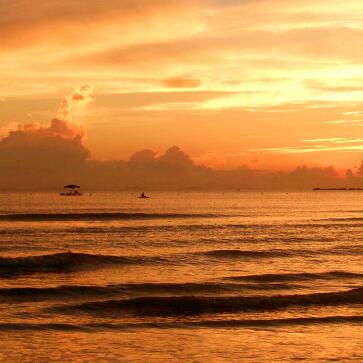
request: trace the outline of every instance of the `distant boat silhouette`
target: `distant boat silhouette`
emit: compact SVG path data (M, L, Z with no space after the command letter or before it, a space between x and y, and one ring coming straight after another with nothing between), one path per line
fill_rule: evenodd
M78 190L76 190L80 188L80 186L73 184L71 184L63 186L64 190L60 195L65 196L79 196L83 194Z
M147 199L151 197L147 196L146 196L144 192L142 192L139 197L139 198L143 199Z

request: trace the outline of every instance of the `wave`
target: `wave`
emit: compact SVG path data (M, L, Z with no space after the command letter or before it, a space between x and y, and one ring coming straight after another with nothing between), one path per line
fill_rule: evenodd
M203 255L209 257L224 258L261 258L284 257L293 257L291 256L305 257L319 255L348 255L359 256L363 251L363 246L359 245L347 246L341 246L329 248L319 249L281 249L259 250L250 250L228 249L212 250L200 252L195 254ZM306 278L310 276L310 274L306 274Z
M59 323L0 323L0 331L76 331L89 332L96 331L100 331L140 329L177 329L200 328L223 328L263 327L272 327L296 325L302 325L304 326L316 324L361 324L363 321L363 316L355 315L350 316L336 316L299 318L271 319L231 320L213 320L191 321L165 322L150 322L128 323L119 324L111 323L95 323L81 324Z
M91 302L75 305L66 305L50 308L48 308L54 311L73 314L84 313L97 315L120 314L131 314L145 316L187 316L211 313L231 313L245 311L266 311L282 309L294 306L308 307L311 306L332 306L356 304L363 304L363 287L341 292L321 293L294 295L254 296L216 296L208 297L204 296L200 297L196 296L148 297L142 297L120 300L111 300Z
M209 320L186 323L186 325L190 325L193 327L206 327L219 328L242 327L269 327L291 325L301 325L324 324L331 324L354 323L358 324L363 322L363 316L352 315L354 316L339 316L317 317L305 317L291 318L269 319L233 320Z
M137 220L160 219L173 219L196 218L211 218L222 217L222 215L210 214L193 214L171 213L30 213L28 214L0 214L0 221L82 221L109 220L107 221L116 220Z
M216 259L242 259L240 258L252 259L280 257L287 257L297 255L306 255L319 252L312 251L278 250L255 251L230 249L232 250L214 250L190 253L174 254L166 256L122 256L95 254L67 252L21 257L0 257L0 277L10 277L16 275L36 273L65 273L83 270L91 270L114 265L141 265L168 264L172 263L176 264L189 262L194 263L190 257L194 255L194 258L206 257ZM225 279L240 281L277 282L295 280L320 279L327 278L340 278L344 277L351 278L363 277L363 275L336 271L319 274L306 273L290 274L272 274L226 277Z
M226 277L223 279L228 280L242 281L263 282L299 281L312 280L337 279L363 279L363 274L341 271L327 271L329 272L313 273L305 273L307 272L299 273L293 273L271 274L250 275L240 276L234 276Z
M355 222L355 221L359 222L363 222L363 218L361 217L337 217L335 218L318 219L315 221L319 221L336 222Z
M160 256L120 256L82 253L66 252L51 254L20 257L0 257L0 277L22 274L39 273L61 273L77 271L87 269L95 269L111 265L145 265L156 264L185 263L185 261L189 261L191 256L198 258L202 256L221 258L264 258L290 256L297 252L284 250L255 251L239 250L212 250L200 252L175 254L162 257ZM298 251L299 255L303 252Z
M108 297L123 294L148 294L152 295L159 294L175 295L192 294L214 294L219 293L223 294L239 293L244 291L275 290L286 290L296 288L296 285L282 284L254 284L224 283L206 282L204 283L138 283L118 284L102 286L72 285L66 285L54 287L22 287L0 288L0 301L4 302L13 301L39 301L57 299L69 299L95 297Z
M338 255L347 255L360 256L363 252L363 245L346 245L342 246L334 247L325 251Z
M199 254L212 257L223 258L239 258L243 257L250 258L260 258L281 257L285 257L294 255L298 253L299 255L314 252L312 251L306 251L301 250L297 251L291 250L266 250L258 251L260 250L254 251L247 250L229 249L224 250L213 250L209 251L201 252Z
M137 264L143 264L164 263L167 261L161 257L127 256L97 255L82 253L65 252L61 253L22 257L0 257L0 276L46 272L57 272L59 273L75 271L85 269L92 269L108 265Z
M149 224L139 225L97 225L77 226L71 225L63 226L54 230L54 226L44 224L39 225L35 228L20 228L17 226L10 227L8 223L6 227L0 228L0 235L36 235L40 233L45 233L54 234L54 232L68 234L72 233L83 234L95 234L112 233L116 234L170 232L191 232L195 233L211 232L215 231L217 234L209 238L210 241L217 239L221 242L230 242L231 240L241 242L247 241L280 242L296 243L301 242L311 242L312 238L315 242L333 242L337 239L323 235L306 235L306 231L310 229L348 227L355 230L363 226L363 224L348 224L344 223L338 224L286 224L276 229L276 225L260 224L223 224L197 223L193 223L153 225ZM210 214L175 214L169 217L167 214L143 214L138 213L134 214L116 213L119 217L115 217L115 213L91 213L85 216L82 214L77 213L72 215L66 214L45 214L38 218L39 214L25 215L13 214L15 215L0 215L0 221L20 221L87 221L92 220L93 216L102 215L103 220L133 220L161 219L165 218L174 219L180 218L189 219L194 218L205 219L210 218L225 217L224 215ZM301 235L297 236L296 229L303 229L305 235ZM259 231L264 231L263 236L260 235ZM359 241L359 236L354 238ZM225 234L219 232L229 232Z

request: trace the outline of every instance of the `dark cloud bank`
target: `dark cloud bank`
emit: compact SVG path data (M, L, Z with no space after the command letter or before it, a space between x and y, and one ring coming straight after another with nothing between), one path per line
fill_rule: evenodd
M150 150L137 151L129 160L102 161L92 160L89 150L83 144L84 133L81 128L70 122L54 119L47 127L34 124L27 125L9 133L6 137L0 140L0 190L30 189L35 190L57 189L66 183L78 183L88 190L204 190L251 189L307 189L315 187L363 187L363 168L361 167L355 175L349 170L345 178L339 178L333 167L323 168L310 168L301 166L288 173L251 170L245 167L228 171L216 171L194 163L187 154L175 146L170 148L161 156Z

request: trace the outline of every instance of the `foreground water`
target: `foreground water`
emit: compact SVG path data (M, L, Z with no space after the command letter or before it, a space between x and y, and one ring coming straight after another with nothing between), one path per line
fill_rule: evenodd
M64 197L54 194L9 193L0 195L0 361L42 361L123 361L171 362L176 361L211 362L336 361L363 361L363 192L322 192L256 193L249 192L221 193L154 193L150 199L139 199L132 193L95 193L78 197Z

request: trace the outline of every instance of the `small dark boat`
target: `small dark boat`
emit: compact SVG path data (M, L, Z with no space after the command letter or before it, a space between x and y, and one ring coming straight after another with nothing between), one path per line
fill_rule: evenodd
M147 196L146 196L144 192L142 192L139 197L139 198L143 199L147 199L151 197Z
M78 189L81 187L79 186L74 184L64 185L64 191L59 195L66 196L81 196L82 194Z

